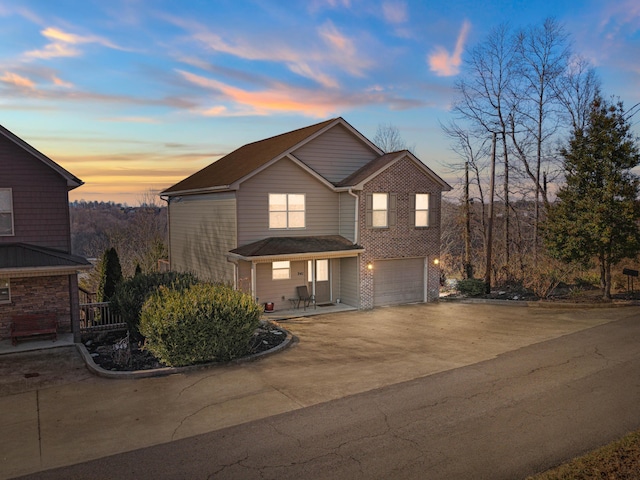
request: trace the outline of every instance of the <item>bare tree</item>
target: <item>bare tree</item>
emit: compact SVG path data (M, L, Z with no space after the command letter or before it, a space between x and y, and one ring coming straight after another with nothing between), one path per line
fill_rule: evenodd
M408 150L413 152L414 148L412 147L408 147L405 141L402 137L398 128L390 123L388 124L379 124L376 133L373 138L373 143L386 153L394 152L402 150Z

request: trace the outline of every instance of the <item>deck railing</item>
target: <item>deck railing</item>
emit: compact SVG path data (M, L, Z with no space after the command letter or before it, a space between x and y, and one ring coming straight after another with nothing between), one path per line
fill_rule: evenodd
M80 327L81 331L110 330L126 329L127 326L120 316L115 314L110 308L110 302L97 302L92 303L80 303Z

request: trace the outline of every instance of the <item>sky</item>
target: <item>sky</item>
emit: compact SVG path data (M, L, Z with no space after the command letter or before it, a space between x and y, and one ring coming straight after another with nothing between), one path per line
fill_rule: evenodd
M85 182L83 186L70 192L70 200L111 201L136 205L242 145L339 116L372 140L379 125L393 125L419 158L448 181L455 181L445 165L457 159L440 127L450 121L454 91L467 51L483 40L491 29L507 22L512 29L541 24L549 17L557 19L571 36L574 50L592 62L601 80L603 94L619 96L627 108L640 102L640 2L636 0L536 0L522 1L474 0L422 1L400 0L182 0L0 0L0 123Z

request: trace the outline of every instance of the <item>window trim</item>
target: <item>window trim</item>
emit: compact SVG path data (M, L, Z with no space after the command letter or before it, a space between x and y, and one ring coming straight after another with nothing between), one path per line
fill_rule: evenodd
M0 299L0 304L7 304L11 303L11 287L10 280L9 278L5 279L0 278L0 289L5 288L7 288L8 294L7 298L5 299L4 300L1 296ZM6 280L6 287L3 286L3 284Z
M272 275L272 280L274 281L285 280L289 280L291 277L291 262L287 260L283 261L275 261L271 263ZM276 277L275 274L277 272L284 272L284 271L288 272L286 277ZM277 268L276 269L276 264L283 264ZM283 265L286 264L286 267Z
M0 188L0 192L8 192L9 200L9 210L0 210L0 214L9 214L11 223L10 228L10 233L2 233L0 230L0 237L4 237L15 236L14 212L12 188Z
M367 228L383 230L396 226L397 220L397 193L378 192L366 193L366 216L365 223ZM373 195L386 195L387 199L386 212L386 225L375 226L373 221L374 213L384 211L380 209L374 210L373 207Z
M269 230L299 230L306 229L306 193L268 193L268 226ZM284 195L286 204L285 206L285 210L272 210L271 203L271 197L276 195ZM273 213L285 213L286 226L282 227L276 227L272 226L271 215ZM303 197L303 210L290 210L289 205L290 200L289 197L294 195ZM290 226L290 213L302 213L303 226L295 227Z

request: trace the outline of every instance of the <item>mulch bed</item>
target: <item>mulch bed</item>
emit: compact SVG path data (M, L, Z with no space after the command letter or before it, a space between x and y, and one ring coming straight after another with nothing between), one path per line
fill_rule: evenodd
M127 371L146 370L167 367L150 352L146 350L140 343L133 341L129 342L130 354L126 359L115 346L126 337L126 332L120 331L110 331L91 334L82 339L83 343L95 363L106 370L117 371ZM260 327L254 335L252 347L248 355L259 353L272 349L283 342L286 338L286 334L269 324L265 324Z

